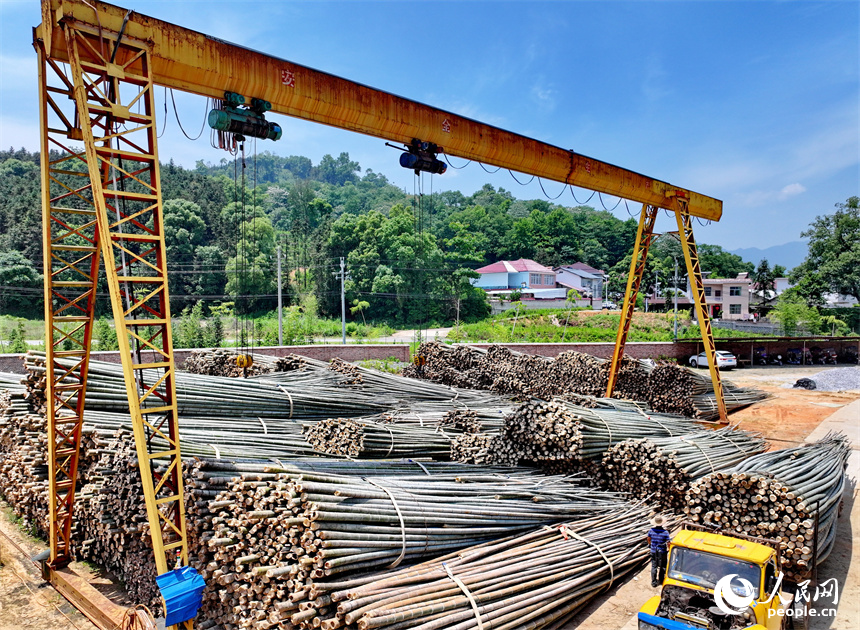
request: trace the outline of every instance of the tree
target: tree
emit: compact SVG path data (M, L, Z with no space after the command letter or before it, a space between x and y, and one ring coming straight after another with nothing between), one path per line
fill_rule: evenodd
M206 347L213 348L221 347L224 339L224 327L220 316L213 313L204 331L204 344Z
M276 278L274 261L275 249L275 234L271 223L265 216L243 223L240 232L242 236L237 245L237 255L230 259L227 264L228 281L226 287L227 293L235 297L237 313L246 313L272 303L272 296L276 290Z
M353 306L350 307L350 311L352 315L359 313L362 317L363 322L366 326L366 320L364 316L364 312L370 305L370 303L366 301L360 300L357 298L352 301Z
M28 351L29 347L26 340L24 321L23 319L18 319L9 331L7 335L8 344L4 351L11 353L24 353Z
M328 154L325 154L316 168L320 181L334 185L341 186L349 182L356 182L358 179L357 173L361 171L361 168L357 162L351 161L347 152L342 152L337 159Z
M809 273L813 270L817 271L831 292L852 296L860 302L860 197L852 196L843 203L835 203L836 211L829 215L819 216L810 225L810 229L802 232L801 236L809 239L807 257L798 272L798 276Z
M34 317L36 311L41 309L41 299L42 277L36 270L31 261L18 251L0 252L0 309L4 312L14 311Z
M105 317L100 317L95 324L94 336L98 343L98 349L101 351L113 351L118 350L118 342L116 330Z
M788 336L796 334L799 328L803 327L812 332L818 331L820 323L820 316L816 308L808 305L803 297L798 294L794 289L788 289L778 298L776 306L768 316L782 324L784 334Z
M751 276L753 283L751 287L756 298L755 303L750 305L751 309L762 314L766 313L771 309L773 304L776 299L775 280L776 276L768 263L767 259L762 259L756 269Z

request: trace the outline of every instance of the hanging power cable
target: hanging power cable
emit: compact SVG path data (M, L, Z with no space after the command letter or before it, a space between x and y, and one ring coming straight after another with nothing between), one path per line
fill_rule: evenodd
M516 183L520 184L521 186L525 186L531 183L535 178L534 174L531 177L527 182L520 182L516 177L513 172L509 169L507 169L509 173Z
M174 113L176 120L180 129L187 139L194 141L201 137L206 125L207 119L205 114L204 117L200 132L195 137L191 137L184 129L178 114L178 110L175 103L174 93L172 89L170 89L171 102L172 102ZM207 98L204 104L206 106L204 111L208 112L209 108L209 99Z
M593 197L596 194L594 190L592 192L588 199L583 202L582 202L577 199L575 194L573 190L573 186L572 185L568 185L569 188L572 196L575 202L580 205L584 205L588 203Z
M546 191L543 185L541 178L537 178L541 189L545 196L552 201L556 200L561 197L565 190L566 186L562 188L558 195L554 197L550 197L550 196Z

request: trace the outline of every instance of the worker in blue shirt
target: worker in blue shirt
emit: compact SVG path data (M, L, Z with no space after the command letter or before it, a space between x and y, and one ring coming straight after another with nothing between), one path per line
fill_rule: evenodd
M664 518L660 515L655 515L651 521L652 528L648 532L647 538L650 547L651 563L651 577L652 587L657 587L662 583L665 572L667 560L667 544L670 538L669 532L663 528Z

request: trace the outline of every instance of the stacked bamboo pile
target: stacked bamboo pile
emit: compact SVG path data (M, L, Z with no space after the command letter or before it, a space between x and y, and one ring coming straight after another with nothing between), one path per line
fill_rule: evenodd
M32 532L44 535L48 530L48 474L46 422L44 416L31 413L19 406L21 398L4 396L6 406L0 412L0 493L10 505L24 527Z
M403 375L461 387L491 390L523 400L533 397L549 400L556 397L567 398L578 403L582 396L597 398L605 394L611 362L574 351L562 353L554 359L520 354L499 346L492 346L486 350L465 346L450 346L436 342L425 342L417 352L426 360L423 367L410 366L404 370ZM651 364L623 356L612 398L647 402L656 411L679 414L710 421L718 416L718 410L710 377L669 362L652 369ZM724 381L724 398L730 411L764 399L767 395L758 390L738 388Z
M493 400L495 405L502 401L501 397L488 394L485 387L482 392L455 387L448 384L440 384L425 380L420 382L413 379L352 364L337 359L328 363L304 357L302 372L295 373L274 372L258 378L266 381L287 384L301 383L311 385L321 381L337 386L350 385L351 391L370 392L377 396L396 401L398 406L425 403L449 403L454 405L485 406L488 400Z
M839 507L846 482L845 471L851 448L846 435L832 433L818 442L794 448L773 451L753 456L732 468L707 475L692 483L686 497L684 512L691 520L725 530L779 540L786 561L783 568L789 578L798 579L805 577L815 564L823 562L831 552L835 539ZM817 542L815 534L816 521L818 525Z
M298 421L336 416L349 417L377 414L387 410L396 402L372 391L350 391L347 395L335 381L283 383L254 379L242 379L194 374L176 371L176 387L178 408L181 416L202 416L214 418L278 418ZM128 412L128 402L122 368L119 364L90 361L87 387L87 410ZM44 412L46 366L43 354L32 352L25 355L29 396L37 412ZM56 362L65 367L72 366L74 361L60 358Z
M631 439L613 445L603 457L599 478L602 485L611 490L638 496L645 490L649 498L664 510L680 511L686 503L685 496L692 481L704 475L735 465L754 454L762 452L768 447L766 441L753 433L726 427L718 430L704 430L680 436Z
M361 385L364 381L360 370L358 367L339 358L334 358L329 364L329 369L334 372L344 375L344 383L348 385Z
M241 368L237 366L236 359L238 355L238 351L223 349L213 350L194 350L182 364L182 369L190 373L212 376L217 376L235 378L253 376L270 373L276 368L276 362L273 358L263 355L254 355L253 364L250 368Z
M329 618L321 621L319 627L325 630L347 627L361 630L414 628L424 630L466 630L472 628L492 628L496 630L559 628L592 598L641 565L648 551L642 543L642 531L647 529L647 509L631 507L617 512L568 522L560 526L541 529L495 543L484 544L411 568L370 579L356 580L327 585L325 589L312 589L310 594L327 603Z
M271 628L290 623L310 628L336 617L328 583L389 569L554 522L604 515L608 518L631 508L614 495L582 487L564 478L549 478L521 470L467 467L460 465L347 463L348 467L323 461L281 467L247 462L231 464L209 460L195 463L190 474L189 494L194 500L188 511L194 516L195 559L208 583L201 616L216 623L241 628Z
M452 446L452 460L472 463L493 463L502 465L533 464L554 472L565 472L585 467L590 473L594 466L612 446L624 440L687 434L700 428L694 420L675 415L647 413L635 405L589 409L558 399L548 402L534 399L523 404L505 418L505 424L501 432L456 437Z
M317 452L354 458L369 459L383 459L407 457L428 457L439 460L448 459L450 453L451 437L438 429L424 428L379 422L371 419L355 419L337 418L304 425L304 438Z
M160 597L155 581L156 573L145 505L133 438L128 432L120 430L114 436L101 440L97 458L85 477L77 496L74 522L75 532L75 547L78 559L96 563L121 579L131 601L145 604L153 610L160 610Z

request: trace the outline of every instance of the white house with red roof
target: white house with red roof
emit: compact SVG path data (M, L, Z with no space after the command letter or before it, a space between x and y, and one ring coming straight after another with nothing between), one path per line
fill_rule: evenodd
M473 285L484 290L490 294L505 294L515 290L521 291L524 297L532 297L538 299L564 299L566 295L566 289L556 287L556 274L554 270L529 259L519 259L514 261L499 261L476 270L481 276L473 281Z

